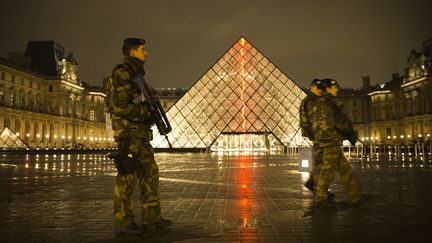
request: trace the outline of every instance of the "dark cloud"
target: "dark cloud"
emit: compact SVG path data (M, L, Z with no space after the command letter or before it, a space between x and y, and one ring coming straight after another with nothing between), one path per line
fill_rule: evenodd
M345 86L357 87L361 86L361 76L370 75L374 84L388 80L394 72L402 73L411 48L420 49L422 41L432 37L429 15L432 2L427 0L397 1L384 0L346 1L234 1L222 0L209 2L196 0L166 1L137 0L131 1L98 0L88 1L56 1L52 0L26 1L2 1L2 13L0 17L0 28L2 32L0 55L4 57L10 52L23 52L28 40L55 40L64 46L67 52L73 52L79 63L79 70L82 80L92 84L99 84L101 79L122 59L120 47L123 39L132 36L146 38L150 55L146 67L148 80L154 87L190 87L242 34L298 84L305 85L314 77L335 77Z

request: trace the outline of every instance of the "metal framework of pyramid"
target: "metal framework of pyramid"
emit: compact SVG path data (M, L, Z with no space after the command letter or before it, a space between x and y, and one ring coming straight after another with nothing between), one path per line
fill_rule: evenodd
M12 131L7 127L4 127L3 131L0 134L0 148L3 149L25 149L29 147Z
M306 95L303 90L288 77L245 39L241 37L189 90L186 94L175 103L167 112L167 116L172 126L173 130L168 134L168 138L173 148L211 148L228 149L233 147L242 148L258 148L264 145L272 147L280 145L285 146L298 146L308 143L299 132L299 108L302 100ZM155 134L152 145L159 148L169 148L168 143L162 135Z

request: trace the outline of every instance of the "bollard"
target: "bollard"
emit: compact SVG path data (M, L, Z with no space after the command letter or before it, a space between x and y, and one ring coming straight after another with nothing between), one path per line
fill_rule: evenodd
M311 147L300 147L299 146L298 151L299 170L300 171L304 172L308 172L312 171L313 163L313 148Z

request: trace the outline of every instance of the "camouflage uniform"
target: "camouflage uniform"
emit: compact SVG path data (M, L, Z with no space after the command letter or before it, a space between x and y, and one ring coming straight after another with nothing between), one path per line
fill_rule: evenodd
M317 144L314 140L314 132L312 126L312 121L317 119L317 105L319 97L313 93L309 93L306 97L302 102L300 108L300 125L302 136L306 137L313 142L313 168L311 172L308 180L304 185L310 184L314 185L314 188L316 188L317 176L319 173L320 166L322 161L322 150Z
M317 104L318 116L312 121L312 129L314 132L314 140L319 148L322 150L322 163L320 167L317 182L316 198L318 203L326 202L328 199L328 188L334 180L336 171L339 174L340 180L347 190L347 192L353 202L361 199L361 194L353 179L353 173L351 165L345 157L341 148L343 140L351 137L354 132L352 125L347 117L337 105L334 100L334 98L329 95L324 95L320 97L319 96Z
M161 220L158 190L159 177L158 168L154 158L154 151L150 143L152 136L149 119L151 115L147 106L138 106L131 101L142 93L136 84L131 80L135 75L144 74L143 62L137 58L126 56L123 64L117 65L113 70L111 77L111 83L108 83L108 96L112 125L114 132L114 137L118 145L119 154L124 154L123 161L129 165L136 168L134 172L123 175L119 173L117 175L114 193L114 222L116 226L126 226L134 223L134 219L131 204L131 196L138 181L141 192L142 214L142 225L150 224ZM149 87L151 91L155 91Z

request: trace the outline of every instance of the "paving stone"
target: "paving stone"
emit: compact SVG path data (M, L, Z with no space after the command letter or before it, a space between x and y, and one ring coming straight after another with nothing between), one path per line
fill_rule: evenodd
M156 153L160 174L160 193L163 216L175 222L170 231L144 234L132 237L114 235L112 218L113 190L116 172L113 163L107 160L104 155L4 155L0 157L0 242L140 242L144 241L167 242L423 242L431 240L432 204L432 162L428 159L424 161L388 159L384 157L352 162L356 181L363 192L373 194L373 198L358 207L346 207L342 202L348 199L344 189L337 179L331 188L339 203L334 209L315 209L313 194L303 186L309 174L297 171L298 166L295 161L284 155L242 155L222 156L204 153ZM140 219L139 192L138 186L133 195L133 206L137 223Z

